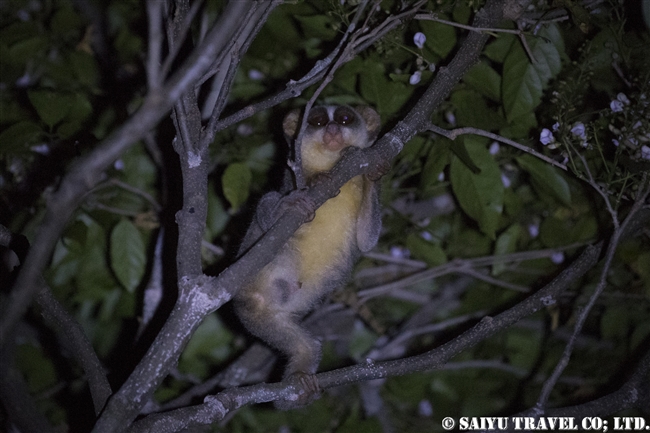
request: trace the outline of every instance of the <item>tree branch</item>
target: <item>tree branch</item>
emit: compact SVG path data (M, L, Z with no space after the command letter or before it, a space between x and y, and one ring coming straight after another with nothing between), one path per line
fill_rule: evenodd
M315 375L323 389L355 383L364 380L370 380L441 368L444 363L466 349L486 339L521 319L553 303L564 290L580 278L597 263L601 249L601 245L587 247L575 262L558 275L554 280L536 293L513 307L493 317L485 317L476 325L455 339L437 348L423 354L402 359L382 362L370 362ZM267 402L286 397L296 392L291 384L277 383L227 389L214 396L206 397L203 404L159 414L153 414L134 424L130 432L142 432L170 428L165 432L174 432L184 428L209 425L223 419L226 414L247 404Z
M140 108L119 128L111 134L92 152L78 160L63 179L59 188L48 201L47 211L34 239L31 249L19 274L2 315L0 326L0 348L4 345L11 330L18 320L24 315L40 287L38 280L52 253L53 249L67 222L81 202L84 195L102 179L104 171L125 151L145 135L169 110L184 90L191 86L205 71L210 65L215 57L225 48L241 17L241 14L250 1L244 2L233 2L234 8L227 8L208 34L202 44L193 52L179 69L159 91L149 93Z

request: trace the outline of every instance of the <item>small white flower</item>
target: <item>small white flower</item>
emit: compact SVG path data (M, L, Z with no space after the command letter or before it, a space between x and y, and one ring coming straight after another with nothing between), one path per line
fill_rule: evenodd
M581 122L576 122L570 131L574 136L584 139L586 139L585 127L583 123Z
M619 93L616 98L619 101L626 105L629 105L630 103L629 99L627 97L624 93Z
M433 414L433 409L432 405L430 401L425 399L426 400L421 400L418 404L418 412L419 416L426 417L431 417Z
M246 136L250 136L254 131L252 126L248 124L244 123L240 123L242 124L239 124L236 130L238 134L238 135L246 137Z
M504 188L509 188L511 185L511 180L503 173L501 173L501 178Z
M447 111L445 114L445 118L450 125L454 126L456 125L456 121L454 113L450 111Z
M392 246L390 249L390 253L391 257L396 258L407 258L411 255L408 249L398 246Z
M249 80L250 79L255 81L259 81L265 78L265 76L261 71L254 69L250 69L248 73Z
M641 147L641 158L646 160L650 160L650 147L649 147L645 145Z
M612 100L610 103L610 109L615 113L624 111L623 110L623 104L621 101L617 100Z
M564 260L564 253L562 252L558 252L556 253L555 253L550 257L551 261L555 264L561 264Z
M422 49L426 40L426 36L421 32L418 32L414 35L413 40L414 44L420 49Z
M491 155L495 155L499 152L500 148L499 143L495 141L493 141L490 146L489 148L489 152Z
M434 63L430 63L428 67L428 68L430 71L431 72L435 72L436 68L436 65Z
M540 136L540 141L543 145L547 145L556 141L552 133L549 129L545 128L541 131Z
M411 75L409 79L409 83L412 85L415 85L419 83L421 79L421 71L418 70Z
M16 80L15 85L16 87L21 88L28 87L32 81L32 76L28 73L30 72L25 72L25 74L24 74Z
M19 9L16 15L18 18L20 20L25 22L30 20L30 15L28 11L23 9Z
M50 153L50 148L48 144L42 144L30 146L32 147L30 149L34 152L38 154L45 155L49 155Z

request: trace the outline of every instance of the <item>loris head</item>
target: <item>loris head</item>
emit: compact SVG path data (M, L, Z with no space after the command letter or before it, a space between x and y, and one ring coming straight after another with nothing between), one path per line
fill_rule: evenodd
M301 145L303 164L304 168L310 173L329 170L340 157L341 150L347 147L352 146L363 148L370 146L376 138L380 125L380 117L375 110L367 106L352 107L346 106L327 105L315 107L311 110L307 118L307 124ZM301 118L300 110L292 110L285 118L283 122L284 133L289 137L295 138Z

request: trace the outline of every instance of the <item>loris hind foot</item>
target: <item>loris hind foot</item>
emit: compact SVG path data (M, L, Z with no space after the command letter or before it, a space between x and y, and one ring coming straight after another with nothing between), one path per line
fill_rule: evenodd
M278 409L283 410L288 410L302 407L311 403L319 398L322 393L320 386L315 374L309 374L301 372L295 372L288 376L284 381L289 383L296 390L295 400L279 400L274 402L274 406Z

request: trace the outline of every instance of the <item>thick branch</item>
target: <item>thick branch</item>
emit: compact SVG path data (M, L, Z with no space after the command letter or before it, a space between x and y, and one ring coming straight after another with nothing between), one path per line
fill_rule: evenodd
M231 36L226 30L233 31L250 2L232 2L233 7L226 10L206 37L204 42L198 47L182 66L158 92L149 93L140 109L122 126L105 139L98 148L75 163L68 174L64 178L59 189L49 200L46 214L15 284L2 315L3 319L0 325L0 348L4 345L9 332L18 320L23 316L40 287L39 278L51 256L54 246L69 219L82 200L83 196L101 180L104 172L122 153L139 140L160 121L185 89L191 86L205 72L219 52L225 48Z
M315 375L323 389L369 380L440 368L444 363L464 350L477 344L525 317L549 305L553 304L564 290L580 278L597 263L602 245L587 247L578 259L546 286L533 295L513 307L494 317L486 317L472 328L453 340L424 354L397 360L356 365ZM220 420L228 413L247 404L273 401L290 395L294 390L283 384L262 384L253 386L228 389L214 396L208 396L203 404L162 414L154 414L135 424L131 432L157 431L161 430L170 432L178 431L182 428L211 424ZM166 426L175 426L167 431Z
M210 288L211 278L202 276L192 280L186 278L180 285L181 294L168 319L144 357L139 363L127 381L109 401L93 431L99 433L124 431L138 414L167 375L171 368L175 366L181 353L190 337L206 315L215 310L229 300L227 295L214 296L214 292Z
M87 377L96 415L98 415L112 393L105 371L94 350L79 323L68 313L64 307L54 296L49 287L44 285L37 296L37 301L42 310L43 317L57 333L61 341L67 343L77 361L82 367Z

